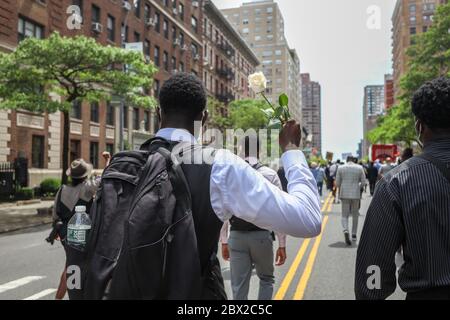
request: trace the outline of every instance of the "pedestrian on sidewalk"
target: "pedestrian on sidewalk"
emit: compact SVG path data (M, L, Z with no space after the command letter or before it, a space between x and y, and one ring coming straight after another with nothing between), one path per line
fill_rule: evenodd
M222 255L225 261L230 261L231 283L234 300L248 300L249 287L253 268L255 269L260 282L258 300L271 300L273 296L274 285L275 281L274 272L274 254L273 250L274 232L257 227L253 224L233 216L230 220L225 222L221 231ZM245 137L245 161L250 164L253 168L260 173L271 183L282 190L281 182L276 172L268 167L262 165L259 161L259 143L258 139L252 139ZM283 265L286 260L286 235L277 232L279 247L276 253L275 262L277 266ZM257 153L253 155L250 151L250 140L257 140L253 143L257 144ZM228 230L231 225L230 233Z
M93 166L82 159L77 159L71 163L70 167L67 171L67 175L71 180L70 184L61 186L60 190L57 192L53 209L53 225L55 226L58 222L62 222L62 226L58 232L58 236L64 248L67 261L68 247L67 249L66 239L68 223L72 217L76 206L86 206L86 212L89 212L91 206L96 192L100 183L100 179L91 179ZM67 291L66 276L66 265L62 274L56 295L57 300L63 299ZM106 167L110 163L111 156L108 152L104 152L103 156L106 162ZM73 294L69 289L69 299L71 299Z
M449 240L450 226L450 78L442 77L426 83L412 96L412 111L416 120L415 127L418 141L423 145L423 154L408 160L388 173L378 184L371 204L368 210L357 254L355 281L355 293L357 299L387 299L397 288L397 271L395 263L395 253L402 246L405 261L398 273L398 283L401 289L407 293L407 299L450 299L450 244ZM376 265L378 271L377 278L381 280L379 288L368 287L368 278L374 273L368 273L369 268Z
M386 163L380 168L378 176L378 180L384 179L383 178L384 176L393 169L396 167L393 165L393 161L392 158L388 157L387 159L386 157Z
M350 246L354 240L356 243L357 236L359 213L361 198L361 189L366 185L366 178L364 170L362 167L355 163L353 157L349 156L347 160L347 164L339 167L336 178L336 185L339 189L339 197L342 203L342 216L341 220L346 244ZM349 230L349 216L352 215L352 241L350 239Z

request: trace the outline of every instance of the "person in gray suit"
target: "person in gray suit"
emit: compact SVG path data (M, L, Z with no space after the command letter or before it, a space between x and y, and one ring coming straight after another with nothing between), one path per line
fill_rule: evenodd
M349 216L352 215L352 240L356 242L357 238L357 233L361 195L361 189L365 187L366 183L366 176L363 168L353 162L353 157L349 157L347 160L347 164L339 167L336 176L336 185L339 189L339 194L342 204L342 225L346 244L351 246L352 242L349 235Z

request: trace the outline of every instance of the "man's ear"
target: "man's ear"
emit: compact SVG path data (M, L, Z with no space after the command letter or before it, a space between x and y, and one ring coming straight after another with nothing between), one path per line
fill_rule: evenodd
M202 125L203 127L206 123L208 119L209 115L208 109L207 111L206 109L203 113L202 121Z

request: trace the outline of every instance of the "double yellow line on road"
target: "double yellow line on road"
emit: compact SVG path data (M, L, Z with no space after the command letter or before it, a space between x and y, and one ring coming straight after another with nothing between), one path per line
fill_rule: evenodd
M321 234L316 238L313 246L307 261L306 266L297 286L294 296L294 300L302 300L312 271L322 237L326 225L328 221L328 215L323 218ZM283 300L285 297L294 277L312 239L305 239L297 254L280 287L274 298L276 300ZM332 194L330 192L322 208L322 212L326 213L331 211L333 200Z

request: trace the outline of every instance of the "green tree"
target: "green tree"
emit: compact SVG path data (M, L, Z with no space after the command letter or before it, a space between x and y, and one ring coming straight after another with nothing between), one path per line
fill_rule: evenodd
M267 105L265 101L261 100L246 99L246 100L235 101L230 104L230 119L233 129L242 129L245 131L249 129L256 129L254 130L262 129L267 127L267 118L263 110L267 109Z
M438 6L434 19L433 24L427 32L418 35L413 38L413 43L407 51L409 59L408 70L402 78L400 83L401 91L399 98L399 104L395 106L384 116L380 118L377 128L368 133L368 138L373 143L383 142L386 143L393 143L401 141L411 144L411 142L416 140L416 136L414 126L414 119L411 108L411 102L414 92L420 88L425 82L441 76L450 76L450 3Z
M49 38L41 40L32 38L22 41L14 52L7 54L0 54L0 108L7 109L16 109L20 108L35 112L50 113L62 111L64 127L63 136L62 161L62 183L67 183L67 177L65 173L69 163L70 110L74 101L82 101L97 102L101 100L109 100L113 94L123 97L128 104L149 108L154 106L154 99L146 96L144 88L150 88L156 69L153 64L146 63L142 54L115 47L99 45L94 39L81 36L71 38L67 37L62 37L57 33L53 33ZM123 65L128 65L129 72L123 72ZM55 98L55 95L62 98Z

